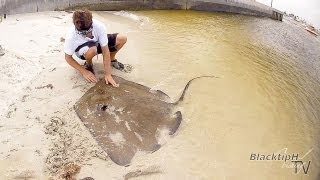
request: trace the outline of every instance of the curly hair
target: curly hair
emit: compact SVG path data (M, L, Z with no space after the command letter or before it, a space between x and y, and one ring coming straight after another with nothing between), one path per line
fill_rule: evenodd
M78 9L80 10L76 10L73 14L73 22L75 26L78 30L83 29L81 28L82 26L82 22L80 21L84 21L84 24L86 28L89 28L92 23L92 13L87 9Z

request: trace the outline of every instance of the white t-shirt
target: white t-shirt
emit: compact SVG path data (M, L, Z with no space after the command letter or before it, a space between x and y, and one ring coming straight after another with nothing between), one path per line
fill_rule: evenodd
M70 28L66 35L64 47L64 52L69 55L73 55L73 54L78 46L79 46L86 42L91 41L97 42L99 43L101 47L108 45L108 41L107 32L105 25L101 22L95 19L91 20L94 22L92 24L93 28L92 32L93 38L91 39L92 38L85 37L77 33L74 25Z

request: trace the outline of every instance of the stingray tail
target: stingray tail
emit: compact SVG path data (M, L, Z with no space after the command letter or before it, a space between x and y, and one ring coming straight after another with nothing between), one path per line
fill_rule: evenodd
M190 80L189 80L182 93L182 94L178 100L179 101L177 101L173 104L177 104L182 101L183 101L185 94L189 87L192 82L197 79L204 78L219 78L215 76L198 76L200 77L196 77Z

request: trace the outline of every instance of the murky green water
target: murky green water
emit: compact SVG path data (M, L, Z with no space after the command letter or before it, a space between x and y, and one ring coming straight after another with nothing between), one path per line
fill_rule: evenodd
M201 79L194 82L190 88L181 107L184 117L183 123L176 136L168 141L160 150L137 163L157 165L163 171L151 178L170 179L316 179L320 177L320 151L319 147L320 127L320 41L302 28L291 24L287 21L280 22L269 19L227 14L184 11L146 11L144 12L134 12L134 18L118 17L109 13L98 13L106 18L106 23L111 16L120 24L112 24L110 31L117 31L117 27L127 27L128 42L127 46L134 50L124 49L120 58L134 65L135 69L131 74L125 75L127 79L164 91L174 100L178 98L184 86L190 78L205 75L213 75L219 77L215 79ZM269 154L279 153L284 154L299 154L299 159L307 163L311 161L308 173L304 174L302 170L296 175L292 162L262 160L258 161L249 160L251 153Z

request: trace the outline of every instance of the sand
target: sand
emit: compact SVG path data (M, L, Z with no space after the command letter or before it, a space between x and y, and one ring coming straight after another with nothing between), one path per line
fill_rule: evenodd
M77 179L88 177L98 179L106 176L106 174L93 173L92 166L96 161L105 166L114 166L112 162L96 143L74 112L73 105L93 84L86 82L81 74L72 69L64 60L63 45L63 39L68 28L71 24L71 14L66 12L45 12L38 13L15 15L9 16L0 23L1 66L0 73L0 108L1 112L0 131L0 179L28 178L33 179L64 179L64 168L72 163L81 168L75 170L75 174L79 173ZM123 178L128 171L114 169L114 177Z

